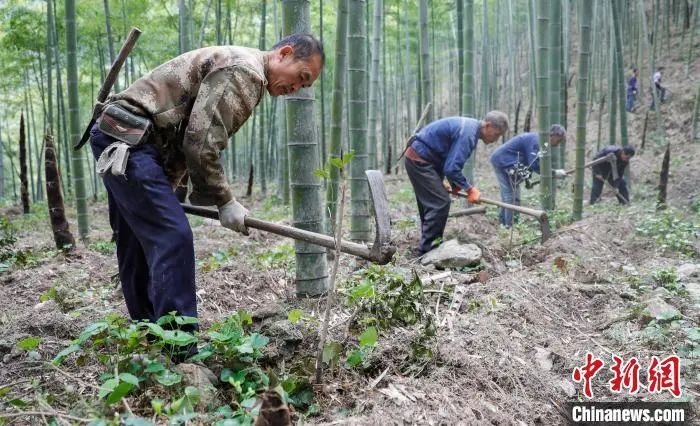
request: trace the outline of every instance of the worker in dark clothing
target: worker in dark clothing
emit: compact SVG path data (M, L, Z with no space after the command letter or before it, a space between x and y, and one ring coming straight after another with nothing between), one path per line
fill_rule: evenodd
M539 135L535 132L528 132L516 136L497 148L490 157L500 188L502 201L509 204L520 205L520 183L529 177L531 172L540 173L540 154ZM549 146L556 147L566 138L566 129L560 125L554 123L549 130ZM499 222L506 227L512 227L514 214L511 209L499 208ZM553 170L554 177L561 178L566 177L566 171L562 169Z
M594 156L593 160L605 157L611 153L615 154L613 162L605 162L597 164L592 167L592 175L593 175L590 204L594 204L600 198L603 187L606 181L615 189L618 200L621 204L625 204L629 203L629 194L626 182L624 178L624 172L629 163L629 161L635 154L635 148L630 145L620 147L612 145L601 150Z
M488 144L497 140L508 130L508 120L506 115L499 111L491 111L481 120L464 117L448 117L432 122L418 132L406 152L405 167L415 192L421 223L422 232L419 249L421 255L440 245L448 215L451 201L448 190L443 186L443 178L447 179L454 195L463 189L467 191L469 203L479 203L480 191L468 182L462 171L465 163L474 151L479 138Z
M637 69L633 67L632 74L628 80L627 89L626 103L625 108L627 112L632 112L634 108L634 105L637 93Z

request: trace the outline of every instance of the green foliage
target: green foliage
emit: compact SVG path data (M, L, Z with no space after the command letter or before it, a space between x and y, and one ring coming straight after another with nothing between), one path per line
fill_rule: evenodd
M102 254L107 255L113 255L116 251L116 245L113 241L103 240L97 240L93 242L87 247L91 250L96 251Z
M282 243L271 248L262 250L255 253L255 261L256 267L260 269L281 268L291 272L295 270L296 265L295 258L295 251L293 245L289 243Z
M206 258L197 261L197 266L204 271L210 271L217 270L223 267L232 263L233 259L238 253L236 249L232 248L226 249L218 250L214 252Z
M360 335L358 347L353 349L348 350L345 364L347 368L354 368L361 365L365 368L370 367L367 363L367 358L368 356L376 346L378 338L378 334L375 327L369 327Z
M119 402L124 397L143 392L152 386L161 386L163 390L156 393L160 397L149 400L154 415L170 417L170 422L176 424L186 418L202 416L193 412L200 399L198 388L183 385L181 375L172 368L170 358L198 343L201 348L197 354L189 358L188 362L212 363L222 368L219 381L225 386L224 391L231 394L232 406L221 407L207 417L206 424L252 424L256 403L256 395L270 386L270 377L257 365L269 338L256 333L249 333L244 329L253 322L249 312L240 311L220 322L215 323L204 333L194 333L187 331L197 324L197 318L169 314L162 317L155 323L147 322L132 322L118 315L111 315L86 327L72 344L55 356L53 363L60 364L70 356L82 352L75 360L78 365L85 363L87 355L95 357L105 368L98 394L107 407ZM313 399L313 392L303 396L299 393L304 389L303 381L297 378L294 386L291 379L286 383L288 393L308 407ZM28 348L38 346L38 341L26 339L21 344Z
M323 179L331 179L331 169L334 168L340 170L344 170L350 163L354 157L354 151L351 151L343 155L342 158L332 157L328 158L327 162L324 168L318 169L313 172L314 175Z
M692 257L695 253L694 244L697 239L697 234L700 228L692 223L682 219L681 215L673 209L665 210L645 215L637 226L636 231L640 235L652 238L657 242L662 250L667 250L679 252Z
M357 323L370 326L361 334L358 348L349 351L346 366L352 367L364 364L367 356L377 344L378 331L396 327L419 326L419 332L416 338L411 342L412 354L407 365L409 370L413 362L425 363L434 358L431 347L436 331L431 312L425 300L421 281L415 273L411 281L406 281L402 275L386 267L372 265L352 278L341 291L345 295L348 305L358 308Z
M572 223L573 219L570 212L566 210L560 209L556 209L547 212L549 222L551 230L555 230L561 227Z
M19 349L22 349L26 351L31 351L37 348L41 342L41 338L39 337L28 337L18 342L16 345Z
M15 228L6 216L0 216L0 269L2 264L12 258L14 254L14 245L17 240Z
M659 285L667 289L672 291L677 289L678 277L675 268L670 267L668 268L661 268L653 272L652 277L657 285Z

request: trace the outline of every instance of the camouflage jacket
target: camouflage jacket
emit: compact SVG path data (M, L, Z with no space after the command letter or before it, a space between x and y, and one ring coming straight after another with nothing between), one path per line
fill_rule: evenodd
M177 187L185 172L189 172L193 188L190 199L193 204L204 205L223 205L233 198L219 159L221 150L226 148L229 137L241 127L264 96L266 85L264 52L256 49L232 46L215 46L187 52L159 66L135 82L127 89L110 97L107 102L116 102L132 112L151 119L155 129L152 140L159 149L163 162L163 168L173 187Z

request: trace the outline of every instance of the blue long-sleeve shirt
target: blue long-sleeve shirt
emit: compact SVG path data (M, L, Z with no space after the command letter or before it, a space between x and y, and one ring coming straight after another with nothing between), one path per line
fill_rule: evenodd
M637 89L637 78L634 74L629 78L627 88L627 95L631 95L638 90Z
M450 183L464 189L468 189L472 186L467 180L462 171L465 163L474 151L480 135L480 121L476 119L455 116L440 119L429 124L418 132L412 146L419 156L432 164L441 175L447 178Z
M519 134L497 148L492 154L490 158L493 165L498 168L505 169L511 168L517 164L522 164L529 167L533 171L540 173L538 152L539 154L539 141L538 134L534 132Z

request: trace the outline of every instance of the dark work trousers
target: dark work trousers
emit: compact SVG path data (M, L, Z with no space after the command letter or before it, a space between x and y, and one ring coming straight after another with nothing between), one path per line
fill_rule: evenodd
M405 167L415 193L421 221L421 237L419 247L421 254L429 251L440 244L448 216L451 202L449 194L442 184L442 178L433 166L428 163L416 162L406 157Z
M128 310L132 320L149 320L153 322L172 311L180 315L196 317L195 270L193 240L191 228L171 186L164 173L159 153L154 145L147 143L130 150L125 176L114 176L108 171L102 178L108 193L109 217L117 248L120 281ZM95 126L91 131L91 146L96 159L115 139L103 133Z
M614 182L612 174L608 174L604 179L614 188L616 188L619 194L615 194L620 204L627 204L629 200L629 194L625 179L621 177L619 178L617 183ZM598 201L601 195L605 182L597 177L595 172L593 172L593 176L590 200L591 205Z

